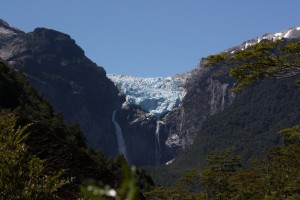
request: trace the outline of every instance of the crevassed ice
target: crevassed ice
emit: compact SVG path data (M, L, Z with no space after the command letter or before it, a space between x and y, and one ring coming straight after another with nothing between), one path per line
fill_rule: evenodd
M182 101L183 97L185 96L186 92L183 86L184 82L184 79L179 77L161 77L147 78L135 77L124 75L119 75L107 74L108 78L111 79L123 94L126 95L126 100L128 104L140 106L143 110L152 114L158 118L167 112L178 106Z

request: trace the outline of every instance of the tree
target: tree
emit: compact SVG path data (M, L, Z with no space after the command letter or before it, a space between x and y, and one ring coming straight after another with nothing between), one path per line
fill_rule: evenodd
M61 172L55 175L47 174L44 170L44 161L33 155L28 152L26 144L24 143L28 136L29 132L27 131L30 124L23 127L17 127L16 117L0 117L0 193L1 199L12 200L23 199L21 200L42 199L57 199L56 192L67 182L60 179Z
M198 196L199 199L230 199L234 200L249 199L299 199L300 197L300 143L300 126L296 126L291 128L285 129L279 132L283 137L283 145L271 148L266 154L266 158L255 161L250 168L241 167L240 158L230 156L230 151L226 150L217 154L211 155L206 158L210 166L201 170L200 182L203 188L203 189Z
M271 199L299 199L300 197L300 160L300 126L298 125L291 128L285 129L279 132L283 137L283 145L275 148L271 149L265 162L263 163L265 164L266 180L265 184L268 190L267 196Z
M207 161L210 166L201 170L200 182L203 187L202 191L200 194L201 199L231 199L232 194L237 190L229 181L230 177L231 177L242 169L241 158L237 156L232 156L233 148L232 148L219 152L207 156Z
M300 74L300 41L279 40L275 41L265 40L257 44L252 46L245 50L239 50L232 54L230 53L223 53L209 56L203 59L206 63L207 67L214 65L228 65L233 66L230 71L230 75L236 78L237 84L234 90L235 92L240 90L248 86L253 82L265 77L278 78L296 76Z

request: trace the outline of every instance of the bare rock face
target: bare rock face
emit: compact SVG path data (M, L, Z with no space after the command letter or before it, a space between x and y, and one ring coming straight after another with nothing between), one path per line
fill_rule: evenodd
M24 40L25 34L25 33L15 28L11 27L10 27L8 23L0 19L0 58L6 60L13 57L15 54L19 54L25 51L26 51L23 40Z
M192 145L196 135L203 123L208 117L222 111L227 106L231 104L234 100L236 95L230 91L232 90L234 84L233 79L228 76L229 66L217 66L209 68L204 68L204 63L200 63L196 68L184 75L187 76L185 87L187 92L181 105L167 114L161 119L164 123L164 126L161 131L162 137L165 139L161 162L163 163L174 158L182 149L185 149Z
M85 56L83 51L70 36L53 30L42 28L37 28L32 32L26 33L10 27L5 21L0 21L0 57L16 68L23 71L32 85L51 103L56 111L61 112L66 120L73 123L79 123L86 134L88 144L96 149L100 149L107 155L117 155L117 145L115 133L111 120L113 110L121 105L123 98L119 95L119 91L111 81L107 79L105 70L101 67L99 67Z

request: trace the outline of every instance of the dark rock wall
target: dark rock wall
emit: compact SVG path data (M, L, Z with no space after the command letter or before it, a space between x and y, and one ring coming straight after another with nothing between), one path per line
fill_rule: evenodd
M56 111L61 112L66 120L73 123L79 123L86 134L88 144L96 149L100 149L107 155L117 155L117 144L113 126L111 122L112 111L122 103L123 98L119 96L119 91L111 81L106 76L105 70L101 67L99 67L85 56L83 50L67 35L56 31L43 28L38 28L30 33L17 32L14 34L0 38L0 57L5 60L18 69L23 71L32 85L51 103Z
M226 106L231 104L235 98L236 95L231 92L234 83L232 78L230 78L228 74L229 70L229 66L217 66L209 68L205 68L201 62L196 68L189 72L188 78L186 82L186 86L187 93L184 98L182 104L178 107L164 116L162 120L165 124L162 133L165 140L163 154L161 162L166 162L172 159L183 149L185 149L192 145L196 134L205 120L210 116L222 111Z
M134 164L138 166L145 165L151 165L155 164L155 147L157 141L155 137L156 123L156 118L147 113L135 106L128 105L121 108L117 114L117 120L121 127L125 141L129 163Z

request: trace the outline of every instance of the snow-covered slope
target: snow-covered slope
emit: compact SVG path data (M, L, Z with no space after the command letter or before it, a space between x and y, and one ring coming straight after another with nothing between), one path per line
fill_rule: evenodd
M159 77L149 78L133 77L125 75L117 75L107 74L108 78L110 78L124 95L126 95L126 101L128 104L140 106L143 110L148 112L152 114L158 118L167 112L178 106L181 102L186 93L186 92L183 86L185 79L179 76L167 77Z
M298 27L294 27L280 32L274 33L270 33L263 35L263 36L252 39L245 42L240 45L236 46L226 50L225 52L233 53L238 50L242 50L246 49L251 46L261 42L263 40L270 40L274 41L285 38L290 39L300 39L300 26Z

